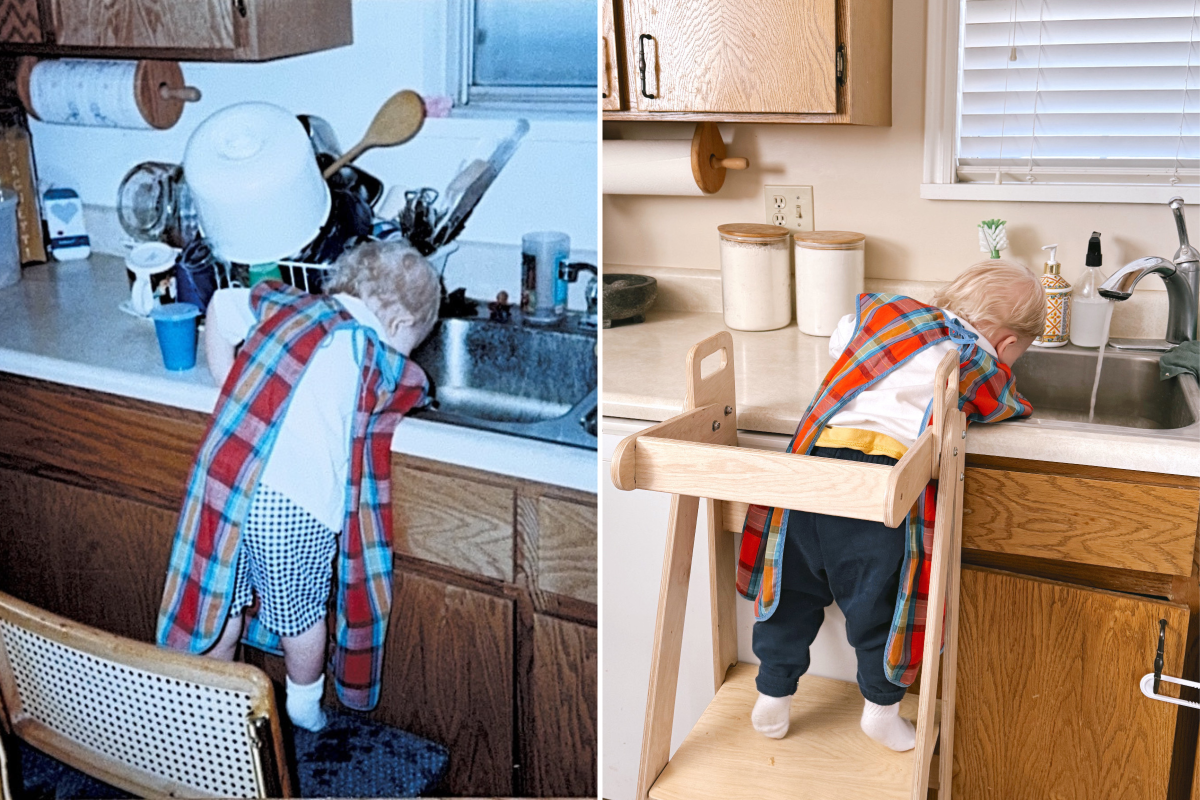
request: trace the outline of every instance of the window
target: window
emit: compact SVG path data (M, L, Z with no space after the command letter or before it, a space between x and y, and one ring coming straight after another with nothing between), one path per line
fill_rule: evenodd
M928 38L925 176L922 197L952 199L1061 200L1111 202L1163 202L1177 194L1194 204L1200 199L1200 0L931 0Z
M470 107L543 107L546 111L573 110L595 113L598 84L596 46L598 36L596 4L587 0L453 0L450 55L456 105Z

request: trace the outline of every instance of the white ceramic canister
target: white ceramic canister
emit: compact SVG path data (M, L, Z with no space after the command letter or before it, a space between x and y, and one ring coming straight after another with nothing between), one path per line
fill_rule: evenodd
M763 331L786 327L792 319L791 284L791 267L788 244L789 230L780 226L749 223L719 225L724 321L728 328L747 331Z
M816 336L831 336L842 317L855 311L857 296L864 291L864 254L865 234L841 231L814 231L800 233L795 236L796 304L798 328L803 333Z

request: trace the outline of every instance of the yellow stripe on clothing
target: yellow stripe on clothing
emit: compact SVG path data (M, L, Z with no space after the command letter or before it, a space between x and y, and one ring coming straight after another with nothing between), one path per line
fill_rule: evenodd
M902 458L908 448L900 442L884 434L868 430L852 428L838 428L826 426L813 446L835 448L848 448L860 451L868 455L880 455L898 459Z

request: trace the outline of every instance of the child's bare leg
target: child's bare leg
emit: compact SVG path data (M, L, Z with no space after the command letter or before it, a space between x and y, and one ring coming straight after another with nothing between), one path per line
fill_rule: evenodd
M320 702L324 687L324 670L327 629L324 616L312 626L295 637L282 637L287 675L287 692L286 709L293 724L311 731L318 731L326 725L326 718L320 706Z
M228 617L224 628L217 642L205 655L209 657L228 662L234 660L236 649L242 634L243 626L243 617L240 613Z

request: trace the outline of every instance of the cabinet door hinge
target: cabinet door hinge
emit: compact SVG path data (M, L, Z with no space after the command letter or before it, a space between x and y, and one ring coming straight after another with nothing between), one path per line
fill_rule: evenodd
M846 76L846 60L845 45L843 44L838 46L836 53L836 78L838 85L844 85Z

